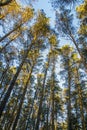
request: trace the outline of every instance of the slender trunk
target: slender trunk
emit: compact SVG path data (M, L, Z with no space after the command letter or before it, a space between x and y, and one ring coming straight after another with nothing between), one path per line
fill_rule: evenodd
M46 126L46 130L49 130L48 123L49 113L49 109L47 104L47 121Z
M80 50L76 41L73 35L71 30L70 30L67 22L67 27L65 24L67 31L68 29L69 36L74 44L81 58L83 64L85 68L86 69L87 69L87 65L85 60L84 59L83 55Z
M52 118L51 116L52 122L52 130L55 130L54 119L54 83L51 85L53 85L52 88L51 92L52 90L52 114L51 112L52 116L51 114ZM54 82L54 81L53 80L53 82Z
M70 34L70 36L78 52L81 58L83 58L83 57L77 44L72 34Z
M12 33L22 26L24 23L21 23L14 28L14 29L9 32L4 36L0 39L0 43L1 42Z
M67 26L65 23L66 29L67 30L68 30L69 39L70 37L73 42L80 56L82 57L82 55L78 46L74 37L72 33L72 31L69 27L67 22Z
M42 107L43 97L43 92L42 94L41 92L42 96L40 99L39 110L38 108L37 120L35 130L39 130L40 117L42 111ZM43 90L42 89L42 91L43 91Z
M21 111L21 110L25 96L28 85L30 81L31 76L34 66L34 64L31 69L31 71L29 75L28 79L24 88L24 92L23 92L21 100L19 105L19 109L18 109L16 117L13 124L12 130L15 130L17 125L18 121Z
M17 102L19 101L16 101L16 103L13 109L13 111L11 115L12 115L12 117L9 122L8 125L8 130L10 130L11 127L14 120L15 114L14 116L15 112L15 111L17 107Z
M9 43L5 43L7 44L0 49L0 53L2 53L3 49L4 51L6 47L13 41L21 34L19 33L18 35L13 38L9 41L7 42Z
M82 100L83 96L82 98L82 92L80 86L81 88L80 84L79 80L80 82L79 77L78 68L76 68L76 78L75 76L76 82L75 80L76 84L78 93L79 100L79 104L81 115L82 129L85 130L86 130L85 124L85 120L83 106L83 98Z
M52 77L52 83L51 90L52 102L52 114L51 112L52 116L51 114L52 118L51 116L52 120L52 130L55 130L54 121L54 75L55 65L55 61L54 60L56 59L53 59L53 64Z
M3 71L0 81L2 82L0 83L2 87L3 80L6 78L6 74L9 68L9 64L7 64L7 66L5 70Z
M72 130L72 126L71 115L71 76L70 67L69 67L68 68L68 99L69 97L68 102L68 130ZM67 62L68 66L69 66L69 62L70 61Z
M36 123L35 130L39 130L40 117L41 116L42 108L43 99L44 93L45 85L47 74L48 69L49 65L50 58L48 58L48 67L46 69L43 82L41 94L40 102L37 116L37 122Z
M30 51L33 44L31 42L31 44L26 52L20 65L18 68L18 69L11 82L5 95L2 101L1 100L0 109L0 119L2 115L2 113L7 103L9 98L14 86L18 76L25 61L29 52Z
M54 48L51 44L52 58L51 56L52 60L52 72L51 76L52 78L51 91L51 98L52 96L51 104L52 102L51 108L52 112L51 113L51 126L52 124L51 130L55 130L54 119L55 112L54 111L54 90L55 86L54 82L55 78L55 62L56 58L55 55Z
M54 90L52 88L52 130L55 130L54 121Z
M76 130L79 130L78 125L78 118L79 120L78 115L78 107L77 102L77 98L75 98L75 102L76 106L75 108L76 114L76 119L77 121L75 127Z
M27 119L26 123L27 121L26 126L25 130L26 129L27 130L30 118L30 117L32 113L34 102L35 99L37 94L37 88L38 88L37 86L34 97L33 102L28 115Z
M1 122L2 125L3 123L5 128L6 126L6 129L10 130L10 127L8 126L11 126L15 116L14 113L17 107L17 102L16 100L16 105L13 106L13 110L11 114L9 116L11 117L9 118L7 116L9 112L8 110L6 113L5 112L3 118ZM8 122L7 120L5 124L5 120L8 118ZM9 109L9 108L8 107L8 109ZM3 127L3 129L4 129L4 128Z
M83 64L85 68L86 69L87 69L87 65L85 60L84 59L83 55L80 50L72 34L71 35L71 31L69 31L69 36L70 34L71 39L73 42L81 58Z
M9 68L9 63L6 68L3 72L1 78L1 84L0 82L1 86L3 86L4 79L6 78L6 74ZM7 86L7 82L4 86L4 87L1 93L0 97L1 101L3 97L5 92L6 92Z

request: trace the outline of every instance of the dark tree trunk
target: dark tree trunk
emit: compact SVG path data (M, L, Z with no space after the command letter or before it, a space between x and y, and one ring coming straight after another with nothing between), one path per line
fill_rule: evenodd
M71 115L71 70L69 66L71 66L69 64L69 60L67 61L68 69L68 99L69 97L68 102L68 107L67 105L68 113L68 130L72 130L72 126Z
M49 126L48 128L49 124L48 125L49 118L48 120L49 116L49 109L47 105L47 119L46 126L46 130L49 130Z
M37 95L37 91L38 87L37 86L35 93L32 105L29 112L26 123L26 130L28 129L28 128L30 117L32 113L34 102L35 98L36 100ZM34 127L35 127L35 126L34 125Z
M52 89L52 130L55 130L54 123L54 89Z
M29 75L28 79L24 88L24 92L23 92L21 100L19 104L19 109L18 109L16 117L13 124L12 130L15 130L17 125L18 121L21 111L21 110L25 96L27 89L28 85L30 81L31 76L33 69L34 66L32 66L31 71Z
M31 50L32 45L32 43L26 52L20 65L18 68L18 69L11 82L5 95L2 101L1 100L0 109L0 119L2 115L2 113L7 103L9 98L14 86L18 76L25 61L30 50Z
M17 104L18 100L17 99L15 106L14 106L11 116L12 114L12 117L9 122L8 125L8 130L10 130L11 127L13 123L15 115L14 116L15 112L16 108L17 108Z
M20 34L19 35L13 38L9 41L8 40L8 44L7 42L5 46L4 46L0 49L0 53L2 53L3 49L4 51L6 47L19 36Z
M81 115L82 129L82 130L86 130L85 124L85 120L83 106L83 98L81 89L79 76L78 69L77 67L76 70L76 78L75 76L77 89L79 100L79 104Z
M78 45L72 33L72 30L69 29L68 22L67 25L68 26L64 25L66 26L66 30L68 30L69 35L69 39L70 37L75 46L81 58L83 64L86 70L87 70L87 65L85 59L84 61L84 57L78 46Z
M22 26L24 24L22 23L18 25L14 28L14 29L9 32L4 36L0 39L0 43L1 42L12 33Z
M74 44L81 58L83 64L86 70L87 70L87 65L83 55L80 50L77 43L72 34L70 30L69 29L69 33L70 37Z
M43 82L41 93L41 95L39 107L37 116L37 120L35 128L35 130L39 130L40 117L41 116L42 108L43 99L44 93L45 84L47 75L48 68L49 66L50 58L48 58L48 67L46 68Z
M52 120L52 130L55 130L54 121L54 77L55 65L55 60L53 56L53 64L52 75L52 79L51 92L52 96L51 94L52 98L52 112L51 114L52 118L51 116Z

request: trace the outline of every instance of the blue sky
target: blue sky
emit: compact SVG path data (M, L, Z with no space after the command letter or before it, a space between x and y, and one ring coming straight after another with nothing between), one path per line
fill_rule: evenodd
M50 18L50 23L51 27L54 27L55 25L55 11L54 11L52 6L50 2L49 1L51 0L37 0L37 2L33 2L33 6L36 12L38 9L43 9L46 14L46 16ZM59 38L63 40L60 40L60 44L62 45L66 43L68 44L70 43L70 40L68 40L68 41L63 38ZM29 0L25 0L27 1ZM69 43L67 43L67 42L68 42Z
M32 3L32 0L22 0L17 0L17 3L18 1L21 5L21 3L26 6L29 5L29 1L31 1L31 2L33 6L33 7L35 10L36 11L41 10L39 9L43 9L46 14L46 16L50 18L50 23L52 28L53 27L55 26L55 13L52 7L50 2L49 1L51 0L37 0L35 1L33 0L35 2Z
M46 14L46 16L50 18L50 23L53 28L55 24L55 12L54 12L50 2L48 1L50 0L38 0L37 2L33 3L33 6L37 12L38 9L43 9Z

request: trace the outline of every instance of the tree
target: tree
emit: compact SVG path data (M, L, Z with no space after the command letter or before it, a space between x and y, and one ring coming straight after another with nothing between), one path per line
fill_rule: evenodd
M60 34L65 37L71 40L75 46L82 60L82 62L86 70L86 65L84 57L78 45L80 43L78 43L76 38L74 34L75 34L75 29L72 22L73 18L73 14L71 14L69 9L60 8L63 9L59 11L61 11L60 15L59 13L56 13L56 26L59 31L60 32L62 32Z
M86 130L85 124L85 120L83 106L83 101L82 90L81 89L79 75L78 68L76 66L76 68L75 72L76 70L75 75L75 84L77 88L78 96L79 100L78 98L79 102L79 104L81 115L82 129Z
M30 81L31 75L33 71L34 66L35 66L38 54L38 52L36 55L34 53L36 53L36 52L33 52L33 60L32 63L33 61L31 68L31 70L30 70L28 78L25 84L24 89L21 100L19 106L19 110L18 108L17 114L14 121L12 128L12 130L16 130L15 129L17 125L17 124L20 114L22 107L25 96L28 86ZM34 55L35 55L35 57L34 59ZM32 56L32 53L31 54Z
M86 29L86 20L87 12L86 10L87 4L86 0L83 2L79 0L81 4L79 5L77 0L55 0L51 1L56 11L55 28L52 28L49 24L49 19L43 10L40 10L37 12L33 9L32 0L27 1L27 7L24 7L21 1L19 5L15 0L8 3L6 0L0 1L6 5L0 6L0 67L0 125L0 130L11 130L9 129L16 130L54 130L86 130L87 126L87 80L87 75L85 70L87 66L86 62L87 60L87 54L86 50L87 46ZM75 10L76 4L77 5L76 12ZM68 41L68 45L64 43ZM79 23L77 26L77 22ZM64 41L61 40L64 39Z
M47 18L42 14L39 13L39 16L38 16L36 24L34 26L32 31L34 31L33 34L34 35L35 35L34 41L33 39L31 42L31 43L27 49L21 62L17 70L17 71L14 76L9 86L4 98L1 103L0 106L1 111L0 112L0 118L1 116L3 111L10 96L11 92L12 91L16 81L20 72L23 65L24 64L27 57L29 53L29 52L33 46L36 42L36 39L38 39L40 33L40 36L44 37L43 36L45 37L49 31L47 28L48 22L48 18ZM38 30L39 33L36 38L36 35L37 29L42 29L40 28L45 28L41 31L42 30ZM41 24L41 26L38 25ZM41 16L41 20L40 18Z
M66 66L67 70L67 75L68 81L67 79L68 85L67 83L68 87L67 90L68 88L67 93L68 102L67 107L67 114L68 126L68 130L72 130L72 126L71 115L71 77L72 79L71 70L71 66L70 68L71 64L71 60L70 62L72 52L72 48L67 45L63 46L61 50L62 51L63 63L65 68Z
M83 1L85 2L83 3L79 6L76 8L77 13L78 17L80 20L80 25L78 33L79 35L79 41L82 46L81 50L83 55L86 66L87 66L87 57L86 59L87 55L87 52L86 54L87 50L86 39L87 32L86 28L87 30L87 12L86 8L87 4L87 1Z
M42 106L44 94L45 85L47 76L47 72L49 67L50 59L50 55L48 55L48 62L46 63L46 67L43 80L41 91L40 94L41 92L41 96L38 110L37 119L36 125L35 129L38 130L39 130L39 126L40 118L42 110Z

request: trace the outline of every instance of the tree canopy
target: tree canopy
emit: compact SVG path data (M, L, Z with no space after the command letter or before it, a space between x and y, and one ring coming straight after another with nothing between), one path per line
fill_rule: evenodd
M47 13L42 10L35 11L33 4L39 1L32 0L28 0L28 5L23 7L23 0L19 3L15 0L0 0L0 63L0 130L87 130L87 0L49 0L55 12L55 25L54 29L50 23L50 19L47 15Z

